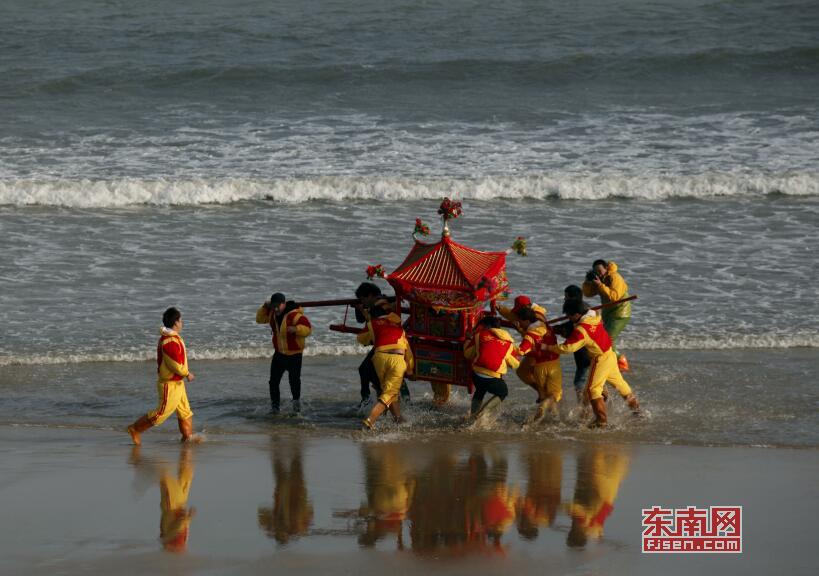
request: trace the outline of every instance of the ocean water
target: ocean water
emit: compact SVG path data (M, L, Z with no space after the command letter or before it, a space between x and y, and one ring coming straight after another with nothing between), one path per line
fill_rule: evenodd
M2 409L6 423L87 425L86 413L100 410L106 426L130 415L151 394L150 363L161 311L176 304L186 316L185 336L193 359L218 361L218 375L233 361L251 361L231 386L264 402L262 359L270 355L269 334L252 322L256 307L275 290L301 300L349 297L370 263L396 267L410 248L414 218L421 217L439 234L436 209L443 195L463 200L465 214L452 224L454 239L479 249L504 250L520 235L528 239L529 257L508 256L510 286L558 314L563 286L580 282L594 258L615 260L638 300L621 344L636 365L634 377L646 391L659 380L670 385L655 399L683 416L673 425L635 433L632 439L731 444L738 421L724 392L741 383L743 399L762 423L737 443L816 445L815 347L819 346L819 289L814 279L819 228L819 4L807 1L709 2L414 2L128 2L7 0L0 7L0 386L8 396L45 410L23 418L12 405ZM307 352L321 363L312 389L339 402L356 396L354 360L363 354L350 337L326 330L345 310L325 308L307 311L316 329ZM244 398L209 422L217 428L245 429L232 415L248 407ZM83 396L84 385L114 404L63 405L64 397ZM313 412L314 423L343 428L333 410ZM56 401L37 376L66 379ZM725 409L702 416L717 387ZM779 391L773 417L766 417L771 386ZM211 377L207 400L219 404L218 383ZM111 390L96 380L127 372ZM123 386L148 391L144 396L122 395ZM345 381L332 366L350 369Z

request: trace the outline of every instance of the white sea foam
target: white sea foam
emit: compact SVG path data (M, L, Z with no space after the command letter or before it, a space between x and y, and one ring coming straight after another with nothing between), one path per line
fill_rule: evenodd
M145 205L185 205L218 204L265 200L288 203L318 201L437 199L445 195L466 199L486 200L499 199L541 199L596 200L612 198L643 200L659 200L679 198L748 197L776 194L796 196L819 196L819 173L783 174L779 175L716 173L693 175L651 175L602 173L594 175L562 174L487 177L471 179L336 176L263 180L226 178L222 179L120 179L116 180L24 179L0 179L0 205L24 206L28 205L99 208Z
M769 333L762 335L753 334L733 335L723 335L703 334L697 337L679 336L664 336L660 335L656 338L641 338L633 340L623 337L622 348L641 350L713 350L813 348L819 347L819 334L809 333L786 335Z
M86 352L64 354L40 354L0 356L0 366L79 364L97 362L136 362L155 361L155 353L116 352L110 353ZM236 360L269 358L273 352L270 346L263 347L245 347L233 349L205 348L189 348L189 360ZM366 348L356 345L331 345L313 344L305 352L305 356L333 356L362 355L366 353Z
M813 334L781 336L776 335L758 336L748 335L728 338L710 335L704 335L700 337L671 337L651 339L634 339L624 338L621 347L625 350L709 350L819 348L819 335ZM0 366L51 365L102 362L137 362L154 361L155 355L148 353L118 352L108 353L86 352L67 354L40 354L0 356ZM272 352L270 347L244 347L235 349L225 348L189 348L189 360L199 361L206 360L249 360L270 358ZM305 352L305 356L363 356L366 352L366 348L356 345L312 344Z

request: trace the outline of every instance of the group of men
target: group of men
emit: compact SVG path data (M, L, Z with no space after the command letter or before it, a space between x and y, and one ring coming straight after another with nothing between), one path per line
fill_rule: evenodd
M532 422L555 412L562 397L562 376L559 360L561 354L573 353L576 365L574 385L579 403L590 405L595 417L592 426L601 427L607 424L605 384L610 383L626 401L634 413L639 413L639 402L620 372L629 370L626 357L616 351L615 340L629 321L631 310L630 301L610 305L628 297L628 287L614 262L596 260L581 287L570 285L564 291L563 313L569 318L565 324L553 326L547 321L546 309L519 295L511 308L499 306L498 311L522 336L519 346L501 326L501 319L491 314L484 315L465 339L464 356L471 361L474 390L470 411L471 419L503 401L509 393L503 377L509 366L516 370L521 380L537 392L537 406ZM396 422L401 421L400 398L407 393L404 375L412 372L414 359L394 299L383 296L377 285L366 281L357 288L356 318L367 325L357 337L360 344L373 346L359 367L361 390L361 408L370 407L370 385L376 391L377 399L362 423L363 428L371 430L380 416L388 409ZM194 375L189 371L185 346L181 338L182 318L177 308L170 308L164 313L157 353L159 403L156 409L138 419L127 429L134 443L140 445L140 434L176 413L183 442L193 437L192 414L183 381L193 381ZM280 383L284 373L288 373L293 412L300 412L302 354L312 327L302 308L278 291L256 311L256 323L270 325L275 352L270 365L269 390L272 414L280 411ZM603 306L599 315L584 302L583 297L599 296ZM557 342L558 334L566 338L562 345Z
M553 326L547 321L545 309L524 296L517 297L513 308L498 307L500 314L514 325L523 338L518 348L519 365L516 372L519 378L538 392L537 409L532 420L537 421L550 412L555 413L562 396L562 373L559 360L560 354L573 353L576 367L573 384L579 404L591 406L595 416L592 426L606 426L607 420L605 384L609 383L618 391L635 414L640 414L639 402L620 372L630 370L626 356L616 350L615 341L629 322L631 314L631 301L621 301L629 297L627 284L619 273L616 263L596 260L581 287L574 285L567 286L564 291L563 313L569 320L563 324ZM602 307L599 315L584 302L583 297L600 296ZM562 345L557 343L558 334L566 339ZM500 367L499 374L505 373L505 367ZM494 344L501 349L506 345Z
M538 421L548 413L555 413L562 396L562 375L559 359L560 354L574 353L576 368L574 382L578 403L591 406L595 417L592 426L601 427L607 424L605 383L611 384L625 400L634 414L640 413L639 402L620 372L629 370L627 358L616 351L614 341L630 320L631 308L630 301L618 302L628 297L628 288L615 263L597 259L582 286L570 285L565 289L563 311L569 320L564 324L554 327L547 321L546 310L525 296L517 296L513 308L498 306L498 312L515 327L523 338L517 346L510 334L502 328L500 318L487 314L480 319L475 330L466 336L463 355L471 361L474 390L469 415L474 418L491 406L498 406L509 393L503 377L509 367L515 368L520 379L537 392L537 408L531 420ZM371 383L378 393L378 401L363 422L364 429L372 429L376 419L388 408L396 421L400 421L399 394L405 372L412 372L413 358L399 315L394 310L394 302L384 297L376 285L364 282L355 293L361 305L357 308L357 319L368 322L366 331L358 336L360 344L372 344L372 349L360 367L362 403L366 401ZM602 307L600 316L583 301L583 297L601 296ZM557 342L558 334L566 337L563 345Z

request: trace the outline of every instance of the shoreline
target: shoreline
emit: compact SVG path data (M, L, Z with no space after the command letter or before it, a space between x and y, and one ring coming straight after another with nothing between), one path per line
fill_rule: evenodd
M393 427L373 432L362 431L356 425L360 419L352 419L348 429L315 426L307 427L285 427L272 422L268 430L216 431L207 428L194 430L195 436L208 442L230 443L221 439L235 438L240 440L277 434L289 437L299 436L306 440L329 438L354 442L388 442L397 441L426 443L443 439L451 440L456 439L492 443L512 443L534 439L557 444L590 445L624 445L638 447L658 448L662 447L773 450L788 450L806 452L819 451L819 445L796 445L708 443L661 442L648 440L634 440L624 441L606 437L608 430L590 431L589 436L570 438L545 434L548 430L535 433L521 432L486 431L472 432L465 430L424 430L413 433L411 429ZM123 435L128 443L127 422L122 427L86 425L0 422L0 435L4 429L19 430L60 430ZM143 434L143 439L155 437L155 443L162 445L176 444L179 436L172 418L165 424L151 429Z
M660 445L792 447L819 448L819 389L808 384L809 375L819 372L819 358L808 349L738 353L734 351L684 352L676 351L630 352L632 371L625 374L645 409L644 418L632 419L619 397L610 399L610 427L604 431L587 431L578 416L572 383L574 363L563 360L563 394L558 419L527 433L520 428L533 407L534 393L511 372L506 378L511 393L503 405L500 421L487 432L514 440L531 435L544 438ZM211 433L266 433L271 430L290 429L311 435L356 436L360 420L353 410L359 399L357 367L364 355L307 358L302 373L302 418L293 419L285 417L271 418L267 413L269 359L190 361L198 381L187 386L196 430ZM85 428L118 431L155 405L155 366L150 362L0 367L0 393L8 400L0 406L0 425ZM402 437L420 438L448 433L481 436L461 429L469 404L465 388L454 388L450 404L440 409L434 408L429 383L409 381L413 401L403 407L409 423L396 427L385 417L378 424L378 430ZM285 377L280 385L285 413L289 408L290 391Z

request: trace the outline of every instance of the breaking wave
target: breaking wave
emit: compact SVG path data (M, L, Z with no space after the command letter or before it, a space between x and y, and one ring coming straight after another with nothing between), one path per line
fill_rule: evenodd
M667 336L662 338L623 338L622 347L623 351L638 350L718 350L753 349L819 348L819 335L810 333L786 336L769 335L765 336L745 335L738 337L722 337L711 335L704 335L700 337ZM0 357L0 366L56 365L101 362L136 362L155 361L155 356L151 353L123 352L106 353L86 352L50 354L9 355ZM239 349L198 347L189 349L190 359L194 361L213 360L252 360L269 358L272 354L270 346L246 346ZM356 345L328 344L312 344L305 352L305 356L343 356L358 355L363 356L366 352L366 348Z
M485 200L502 199L556 199L589 201L615 198L636 200L703 199L718 197L749 197L781 194L788 196L819 196L819 173L806 173L775 175L753 175L722 173L709 173L698 175L630 175L626 174L568 175L493 176L471 179L337 176L275 179L167 179L70 180L66 179L38 180L0 180L0 206L54 206L74 208L113 208L146 205L182 205L227 204L251 201L269 201L295 204L316 201L382 201L438 199L445 195L463 199Z
M136 362L155 361L155 353L149 352L136 352L124 351L109 353L81 352L72 353L16 355L0 356L0 366L76 364L98 362ZM269 358L273 352L270 346L258 347L246 346L241 348L231 349L224 349L203 347L197 348L190 347L188 351L190 360L236 360ZM325 345L319 344L310 346L305 352L305 356L336 356L360 354L366 353L365 348L355 345Z

